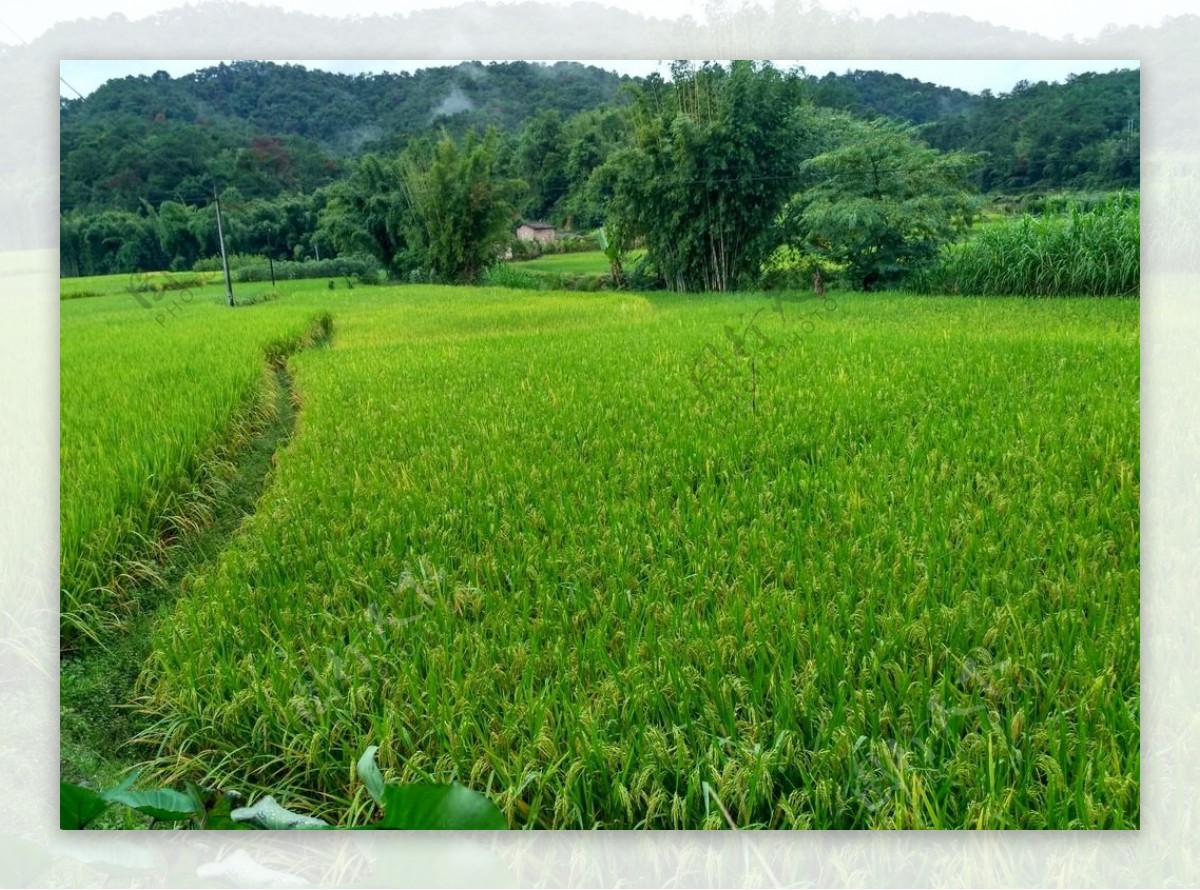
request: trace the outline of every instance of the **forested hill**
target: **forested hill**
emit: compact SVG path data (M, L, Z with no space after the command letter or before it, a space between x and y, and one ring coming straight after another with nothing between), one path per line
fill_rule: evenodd
M977 107L982 101L980 97L963 90L921 81L893 73L857 70L840 75L831 73L813 81L812 94L815 104L847 111L861 115L878 114L905 120L915 124L924 124L941 118L963 114Z
M134 212L172 200L188 204L205 203L216 181L246 199L274 199L286 194L309 193L344 177L362 152L397 153L415 137L444 130L454 137L494 124L509 142L502 154L517 157L519 141L561 144L561 164L617 145L619 128L580 119L581 113L628 101L621 85L637 80L582 63L476 62L399 74L344 75L288 64L246 61L218 66L173 79L165 73L110 81L85 99L61 100L61 208L64 212L118 209ZM963 149L984 155L978 184L985 192L1085 188L1137 187L1139 180L1139 71L1079 75L1062 84L1019 84L1008 94L973 93L872 70L805 79L812 104L865 117L888 116L917 125L925 141L942 150ZM539 194L526 209L532 214L549 214L563 189L537 152L526 154L524 175Z
M921 125L920 134L934 147L944 150L962 149L983 155L979 186L984 192L1042 190L1069 188L1135 188L1139 186L1140 71L1120 70L1102 74L1088 73L1073 76L1064 83L1019 83L1008 93L995 95L988 91L976 94L877 71L856 71L841 75L828 74L813 84L814 103L864 116L883 115Z
M611 100L622 82L630 78L592 66L563 61L552 65L527 62L465 62L453 67L429 67L413 73L341 74L296 65L257 61L241 61L212 67L174 79L162 72L148 77L129 77L107 83L86 99L64 103L63 124L85 124L116 113L190 122L219 120L242 122L265 134L304 136L335 152L354 151L366 138L419 132L441 119L452 118L468 124L492 123L511 130L535 110L554 109L567 116Z
M1071 77L1065 84L1019 82L1010 93L995 96L985 92L965 113L941 117L924 129L923 136L932 146L946 150L961 148L985 154L985 161L979 187L985 191L1043 190L1067 187L1137 188L1140 181L1140 71L1121 70L1103 74L1086 73Z
M151 76L132 76L108 82L84 99L62 100L60 114L61 200L63 208L113 207L136 209L144 198L153 204L172 197L192 201L210 192L213 177L250 197L271 197L285 191L310 191L339 177L345 159L364 150L399 151L414 136L443 128L455 136L491 123L510 133L538 110L555 110L564 118L614 100L628 77L580 63L466 62L454 67L434 67L411 73L337 74L290 64L240 60L173 79L163 71Z

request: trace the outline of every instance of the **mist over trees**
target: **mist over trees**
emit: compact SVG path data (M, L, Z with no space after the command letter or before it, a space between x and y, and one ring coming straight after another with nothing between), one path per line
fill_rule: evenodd
M675 63L670 77L631 78L576 63L467 63L408 74L344 75L266 62L237 62L173 79L164 73L109 82L86 99L61 101L61 269L67 275L187 268L216 252L212 196L219 188L232 251L281 260L367 253L392 277L473 281L499 256L519 220L543 220L573 232L604 228L602 239L618 270L623 250L635 242L647 250L646 267L662 286L683 290L721 290L754 286L767 256L788 245L847 267L858 286L889 286L922 264L970 216L971 193L1137 188L1139 169L1139 72L1079 75L1062 84L1019 84L1008 95L974 94L871 70L816 77L759 63ZM862 165L873 151L887 156L890 173L863 187Z

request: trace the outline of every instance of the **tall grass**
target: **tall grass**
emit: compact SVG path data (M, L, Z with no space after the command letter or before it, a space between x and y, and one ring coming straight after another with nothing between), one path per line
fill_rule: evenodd
M946 248L937 266L911 283L914 288L921 292L984 295L1061 296L1074 295L1134 296L1138 293L1140 273L1140 217L1137 193L1115 195L1087 210L1076 203L1060 214L1022 217L991 223L967 241Z

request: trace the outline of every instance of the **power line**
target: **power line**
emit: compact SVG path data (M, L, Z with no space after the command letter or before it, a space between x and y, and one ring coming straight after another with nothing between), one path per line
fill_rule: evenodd
M28 42L4 21L0 19L0 24L14 36L22 45L29 46Z
M60 73L60 82L66 86L77 95L79 99L84 99L84 96L71 84L63 78Z
M0 19L0 25L17 39L23 45L28 47L29 43L9 25L4 20ZM64 78L60 73L60 82L73 92L81 99L85 98L82 93Z

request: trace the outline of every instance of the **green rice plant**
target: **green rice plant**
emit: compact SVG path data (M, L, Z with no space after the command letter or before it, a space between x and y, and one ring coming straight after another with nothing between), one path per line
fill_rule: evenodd
M1075 296L1095 295L1134 296L1138 294L1140 277L1140 224L1139 203L1136 195L1117 194L1087 211L1076 203L1059 215L1024 216L987 225L967 241L947 247L936 267L910 284L917 291L980 295Z
M401 782L460 783L487 793L516 828L853 828L857 827L1130 828L1139 825L1139 354L1137 305L1129 301L976 299L837 294L837 311L803 318L759 295L529 294L506 289L416 286L359 290L337 302L333 348L297 352L288 360L303 411L258 508L209 570L192 578L169 618L159 625L140 688L154 779L283 794L325 820L355 823L373 803L350 778L358 751L379 744L385 768ZM693 383L696 361L710 345L727 359L707 398ZM774 346L752 363L760 339L738 338L752 317ZM295 295L312 306L320 291Z
M275 303L230 310L222 304L220 286L160 295L161 303L129 292L61 305L60 515L61 631L63 647L69 650L119 624L129 605L125 592L156 573L156 565L173 538L208 520L213 491L228 472L227 458L273 406L274 375L266 373L265 360L276 361L329 330L329 319L309 308Z

